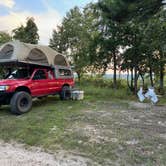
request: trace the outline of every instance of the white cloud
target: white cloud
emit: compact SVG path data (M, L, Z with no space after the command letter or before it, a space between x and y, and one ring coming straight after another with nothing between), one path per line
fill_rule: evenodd
M39 30L40 42L42 44L48 44L49 40L51 37L53 29L55 29L58 24L60 24L62 19L59 13L55 10L49 10L42 13L38 13L38 14L26 11L22 12L11 12L7 15L5 16L1 16L0 19L0 31L6 31L10 32L14 29L18 27L22 24L25 25L27 16L28 17L34 17L35 21L36 24Z
M13 8L15 4L15 1L13 0L0 0L0 6L4 6L9 8Z
M49 12L37 15L34 17L36 21L37 26L38 26L40 38L40 43L47 44L48 44L50 37L51 39L53 29L54 29L61 23L62 19L60 15L54 10L53 10L49 11Z

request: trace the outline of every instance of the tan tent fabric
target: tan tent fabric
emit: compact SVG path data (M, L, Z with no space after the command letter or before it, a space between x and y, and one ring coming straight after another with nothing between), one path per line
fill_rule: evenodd
M0 47L0 62L13 61L23 61L29 63L41 64L46 65L58 65L67 66L69 65L65 57L61 54L57 52L49 47L46 46L29 44L17 41L14 41L6 43Z

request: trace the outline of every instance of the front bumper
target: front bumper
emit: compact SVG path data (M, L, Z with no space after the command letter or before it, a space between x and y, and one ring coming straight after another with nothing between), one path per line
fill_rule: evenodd
M12 92L10 92L0 91L0 105L5 105L10 104L10 100L14 93Z

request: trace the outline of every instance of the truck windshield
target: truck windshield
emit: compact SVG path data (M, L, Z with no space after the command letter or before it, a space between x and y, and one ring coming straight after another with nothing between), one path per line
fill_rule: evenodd
M28 74L30 74L28 70L26 69L18 69L14 71L10 74L7 74L9 75L5 78L10 79L29 79L30 77L30 75Z

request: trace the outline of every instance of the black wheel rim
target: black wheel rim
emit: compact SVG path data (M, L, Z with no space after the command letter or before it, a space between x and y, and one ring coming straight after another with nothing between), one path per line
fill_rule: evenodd
M21 99L19 105L21 108L27 108L28 104L29 103L27 97L26 99L25 97Z
M70 90L66 90L65 95L65 96L68 100L71 96L71 94Z

